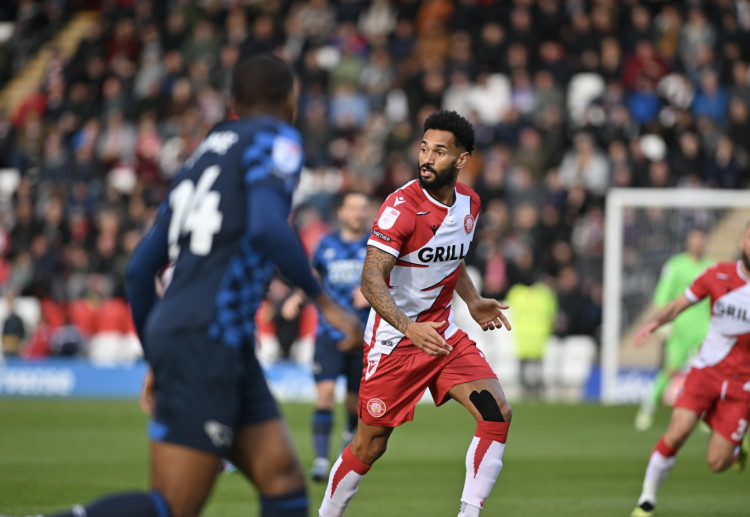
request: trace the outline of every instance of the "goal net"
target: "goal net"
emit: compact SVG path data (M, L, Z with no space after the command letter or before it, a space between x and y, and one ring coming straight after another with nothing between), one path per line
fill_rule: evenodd
M750 192L707 189L613 189L607 193L606 210L603 316L601 354L601 400L606 403L637 402L644 396L649 385L650 375L659 365L661 358L661 343L656 339L642 348L634 348L632 339L635 332L654 311L651 301L663 265L670 256L684 251L687 233L696 226L707 232L707 256L718 261L735 260L738 256L738 238L750 218Z

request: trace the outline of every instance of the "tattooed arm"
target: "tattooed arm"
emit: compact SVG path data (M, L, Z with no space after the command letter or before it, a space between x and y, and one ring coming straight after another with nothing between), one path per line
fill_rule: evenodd
M373 308L385 321L401 332L419 348L430 355L448 354L452 349L436 330L446 324L446 321L438 322L414 322L397 306L386 283L386 279L390 274L396 262L396 257L373 246L368 246L361 279L361 289L362 293Z
M368 246L361 277L361 290L366 299L381 317L399 331L405 333L408 326L412 322L403 311L397 307L385 280L390 274L396 262L396 257L373 246Z

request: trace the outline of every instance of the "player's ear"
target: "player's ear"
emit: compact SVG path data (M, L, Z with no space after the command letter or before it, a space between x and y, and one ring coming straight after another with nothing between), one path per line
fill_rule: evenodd
M466 165L470 157L470 153L467 151L463 151L459 156L456 162L456 168L459 169Z
M295 76L292 88L285 98L284 103L285 110L288 115L290 123L295 123L297 118L298 112L298 100L299 93L301 86L299 81Z

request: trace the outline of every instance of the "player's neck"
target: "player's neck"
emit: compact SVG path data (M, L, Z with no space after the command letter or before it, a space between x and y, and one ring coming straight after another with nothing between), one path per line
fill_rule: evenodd
M744 260L740 260L740 267L742 272L746 278L750 278L750 270L746 265Z
M253 106L237 107L236 111L237 116L242 119L247 118L252 118L256 117L267 116L275 118L285 122L290 122L288 114L283 105L262 104Z
M424 189L432 198L441 203L447 206L452 206L456 200L455 191L455 184L447 185L439 189Z

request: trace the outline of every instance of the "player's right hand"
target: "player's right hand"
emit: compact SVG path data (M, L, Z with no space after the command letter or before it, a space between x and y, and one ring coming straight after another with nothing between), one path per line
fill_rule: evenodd
M408 325L406 329L405 336L418 348L431 356L448 355L454 348L447 343L437 330L445 325L448 322L444 320L440 322L429 321L425 322L413 322Z
M363 331L360 319L351 311L344 308L330 298L324 292L315 299L316 303L320 309L321 314L326 321L343 333L345 337L337 343L337 347L343 351L348 351L363 347Z
M634 337L634 344L636 347L640 347L646 344L650 339L651 335L659 326L658 322L652 321L645 325L638 331Z

